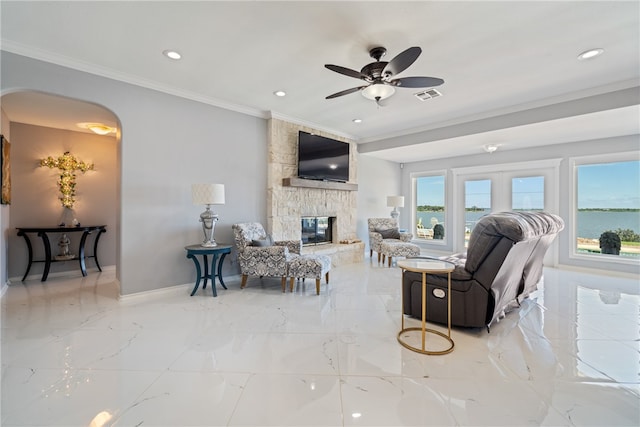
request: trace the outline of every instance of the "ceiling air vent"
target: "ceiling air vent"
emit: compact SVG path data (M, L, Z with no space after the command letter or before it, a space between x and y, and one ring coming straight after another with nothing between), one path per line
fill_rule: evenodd
M414 94L419 100L424 101L434 98L442 96L442 95L438 90L434 89L427 89L427 90L419 92Z

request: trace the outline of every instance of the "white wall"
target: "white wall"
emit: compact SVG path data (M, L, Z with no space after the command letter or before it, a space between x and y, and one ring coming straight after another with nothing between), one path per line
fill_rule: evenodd
M365 154L358 154L358 192L357 235L364 243L367 257L369 253L367 218L390 217L391 208L386 206L386 197L392 195L405 195L405 206L410 201L407 197L410 193L402 191L402 177L400 165L397 163L379 159ZM399 219L401 228L407 228L408 224L401 216ZM408 208L400 208L400 213Z
M121 287L121 294L129 294L191 282L195 279L193 263L186 258L184 246L201 241L201 229L197 217L204 208L191 203L190 184L200 182L224 183L226 187L226 204L215 208L221 219L216 227L216 241L232 243L231 224L243 221L266 221L266 120L223 109L2 51L1 59L1 94L22 90L35 90L95 103L112 111L121 121L121 138L119 150L120 174L120 207L115 231L118 237L117 272ZM233 257L227 257L222 274L236 273L237 267Z

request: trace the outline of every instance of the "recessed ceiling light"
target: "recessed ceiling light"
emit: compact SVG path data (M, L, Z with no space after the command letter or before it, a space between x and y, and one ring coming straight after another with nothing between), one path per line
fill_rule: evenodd
M178 60L181 59L181 55L179 52L172 50L165 50L162 54L169 58L174 60Z
M275 91L274 94L275 96L282 97L286 96L286 92L281 90L277 90L279 91Z
M604 49L600 48L594 48L596 49L591 49L584 52L578 55L578 59L580 60L584 60L594 58L601 55L604 51Z
M355 123L361 123L362 121L362 119L357 118L352 120L354 124Z

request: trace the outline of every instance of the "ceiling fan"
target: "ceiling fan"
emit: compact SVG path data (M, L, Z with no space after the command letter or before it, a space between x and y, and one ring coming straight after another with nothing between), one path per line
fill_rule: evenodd
M420 47L410 47L396 56L388 62L380 61L387 51L385 47L374 47L369 52L370 56L376 61L366 65L359 71L332 64L325 64L326 69L348 76L362 80L368 84L338 92L327 96L326 99L331 99L356 92L361 91L363 96L374 101L379 105L381 100L389 97L395 93L395 87L417 88L432 87L438 86L444 83L443 79L431 77L413 77L393 78L405 70L416 61L422 51Z

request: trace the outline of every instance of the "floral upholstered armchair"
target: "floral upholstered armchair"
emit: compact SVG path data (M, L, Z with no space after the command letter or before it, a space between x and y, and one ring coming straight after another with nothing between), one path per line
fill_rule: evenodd
M410 233L400 232L398 226L397 219L391 218L369 218L368 223L370 253L370 257L372 257L374 251L378 253L378 262L380 262L381 256L380 247L383 241L384 240L402 242L410 242L414 236Z
M241 288L245 288L248 276L271 277L281 277L283 293L285 289L288 262L300 254L301 241L273 241L260 223L243 223L233 224L234 239L242 276Z

